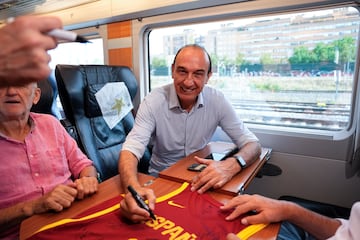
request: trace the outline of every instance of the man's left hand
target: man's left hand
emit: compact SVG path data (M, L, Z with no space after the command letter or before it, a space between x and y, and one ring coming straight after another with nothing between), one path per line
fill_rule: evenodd
M217 161L205 159L203 158L195 157L196 162L207 165L205 169L193 178L191 190L196 191L201 194L211 188L220 188L232 178L239 170L237 165L234 165L232 161L225 160L223 161Z

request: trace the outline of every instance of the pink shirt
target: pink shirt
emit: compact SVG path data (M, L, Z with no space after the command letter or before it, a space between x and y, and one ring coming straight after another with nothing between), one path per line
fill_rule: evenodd
M29 113L32 120L32 129L26 138L24 143L6 137L0 134L0 175L3 182L0 185L0 209L5 208L30 199L39 198L59 184L65 184L71 181L71 178L77 178L82 170L86 167L92 165L92 161L87 158L78 147L74 139L68 134L59 121L50 115L43 114Z

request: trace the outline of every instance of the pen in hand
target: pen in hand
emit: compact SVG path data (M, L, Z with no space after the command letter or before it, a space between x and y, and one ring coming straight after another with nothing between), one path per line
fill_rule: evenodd
M54 29L48 32L47 31L47 35L54 37L59 40L62 40L74 42L86 43L89 42L85 37L78 35L74 32L69 31L61 29Z
M74 32L61 29L54 29L46 33L49 36L51 36L57 39L58 40L62 40L72 42L86 43L90 42L85 37L78 35ZM13 17L9 17L8 19L7 17L6 23L11 23L16 19Z
M141 196L137 193L133 187L129 185L128 188L129 191L133 197L136 201L139 206L140 207L144 209L149 212L150 216L153 220L156 220L156 218L154 214L149 207L145 202Z

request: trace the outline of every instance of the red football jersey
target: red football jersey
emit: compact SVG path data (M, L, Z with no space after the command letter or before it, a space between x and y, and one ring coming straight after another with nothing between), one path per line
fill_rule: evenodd
M239 219L232 221L226 221L225 217L230 213L219 210L221 204L212 198L207 194L200 194L190 191L189 183L184 183L180 188L164 196L157 198L156 208L154 212L156 216L156 220L149 220L143 223L132 223L121 217L119 209L122 196L115 197L92 208L83 212L73 219L64 219L58 222L46 226L30 238L36 240L44 239L51 240L62 240L65 236L67 240L84 239L88 240L97 239L144 239L153 240L157 239L186 240L198 239L215 240L224 239L229 232L238 233L244 231L245 235L238 235L243 237L250 235L263 228L266 225L254 225L249 227L242 225Z

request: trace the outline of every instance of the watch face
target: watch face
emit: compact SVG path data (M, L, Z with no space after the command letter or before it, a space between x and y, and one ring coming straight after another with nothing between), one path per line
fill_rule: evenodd
M240 156L236 156L236 158L241 168L244 169L246 167L246 163L244 159Z

